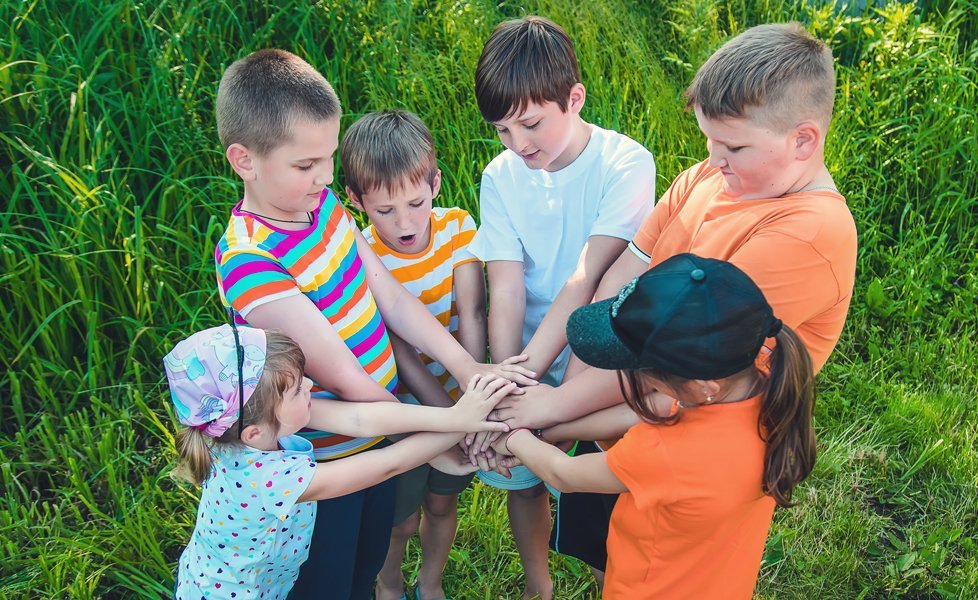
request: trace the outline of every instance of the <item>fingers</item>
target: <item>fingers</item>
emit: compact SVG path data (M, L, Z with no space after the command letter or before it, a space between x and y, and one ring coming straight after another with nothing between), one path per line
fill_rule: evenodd
M495 432L487 435L487 436L483 441L482 447L479 450L482 452L486 452L490 450L491 445L495 442L501 437L501 433Z
M486 471L492 470L487 456L482 453L476 455L477 462L479 470Z
M524 362L529 359L529 354L520 354L508 358L500 362L499 365L512 365Z
M479 431L483 432L487 432L504 433L509 431L509 427L506 423L494 421L485 421L480 424Z
M535 372L516 365L498 365L493 371L500 376L524 386L534 386L540 383L535 379L536 375Z

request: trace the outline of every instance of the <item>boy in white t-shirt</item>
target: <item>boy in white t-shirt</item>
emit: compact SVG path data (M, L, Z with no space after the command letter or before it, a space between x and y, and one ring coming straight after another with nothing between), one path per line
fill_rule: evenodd
M494 126L507 149L490 162L483 172L480 196L481 225L469 250L488 265L489 293L489 347L494 361L522 353L530 355L524 366L537 373L545 384L560 384L569 354L564 329L570 312L591 301L602 275L620 254L654 204L655 167L652 153L627 136L589 124L579 116L586 96L572 42L561 28L545 18L531 16L499 24L487 41L476 69L475 90L481 114ZM546 556L550 517L547 493L539 478L520 466L509 480L495 473L479 472L482 481L510 490L508 501L510 522L526 575L524 598L553 596Z
M464 209L433 207L432 202L440 191L441 173L437 167L433 136L415 114L398 109L366 114L348 129L339 150L350 201L368 216L371 223L361 233L389 271L413 295L417 297L478 363L486 360L486 308L483 264L467 250L476 230L474 220ZM395 600L406 595L401 569L407 542L420 527L422 558L415 597L433 599L446 598L441 579L456 532L458 495L469 485L473 475L459 476L443 473L426 464L398 476L395 498L394 525L385 563L378 576L375 591L376 600ZM391 335L399 377L409 390L400 389L397 396L403 402L450 408L461 395L461 388L444 366ZM419 507L423 508L423 519L419 519Z

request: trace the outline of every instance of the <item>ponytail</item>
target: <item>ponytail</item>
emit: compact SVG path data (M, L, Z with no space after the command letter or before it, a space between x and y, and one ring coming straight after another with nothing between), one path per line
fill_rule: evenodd
M770 357L770 371L767 390L762 401L759 420L759 434L766 444L762 486L765 493L773 497L780 507L790 507L793 488L810 474L816 460L816 443L812 421L815 398L814 377L811 359L807 350L795 332L785 325L776 336L776 347Z
M210 453L210 446L208 438L202 430L192 427L187 427L180 430L176 435L176 449L180 458L180 464L172 471L172 476L187 480L199 486L209 476L212 466L212 461Z

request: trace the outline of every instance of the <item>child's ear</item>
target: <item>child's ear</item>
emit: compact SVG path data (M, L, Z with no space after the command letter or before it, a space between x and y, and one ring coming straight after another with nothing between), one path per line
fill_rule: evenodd
M793 139L795 158L800 161L806 161L812 157L819 148L823 139L823 133L818 125L812 121L804 121L794 129Z
M238 143L234 143L229 146L226 151L226 157L232 168L244 182L255 181L257 174L255 168L255 162L251 151L246 147Z
M263 427L259 425L246 425L243 429L241 435L241 440L248 445L252 445L258 442L264 435Z
M361 201L348 185L345 188L346 194L351 203L361 212L366 212Z
M440 191L441 179L442 175L440 169L436 169L436 173L434 175L431 187L432 191L432 198L437 197Z
M578 82L571 87L570 93L568 99L568 111L579 114L583 107L586 99L586 90L582 83Z

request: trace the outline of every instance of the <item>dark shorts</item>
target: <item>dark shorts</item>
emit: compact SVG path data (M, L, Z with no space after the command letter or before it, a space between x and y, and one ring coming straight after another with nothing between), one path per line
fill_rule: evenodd
M607 539L611 515L619 494L577 493L561 493L558 498L556 516L550 538L550 547L557 552L580 559L592 567L605 572L607 561ZM572 454L576 456L602 451L593 443L581 441L576 446Z
M446 474L431 467L427 463L397 476L394 513L394 524L400 524L417 511L422 504L425 494L429 493L447 496L461 493L473 479L474 474L459 476Z

